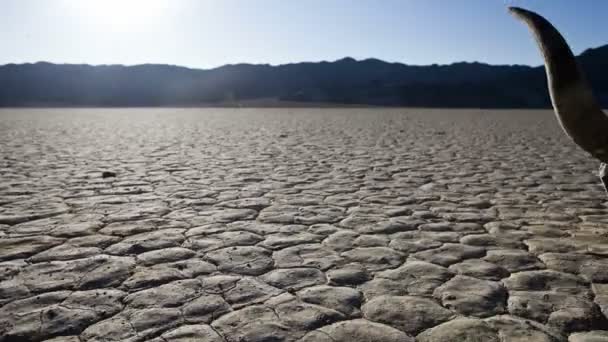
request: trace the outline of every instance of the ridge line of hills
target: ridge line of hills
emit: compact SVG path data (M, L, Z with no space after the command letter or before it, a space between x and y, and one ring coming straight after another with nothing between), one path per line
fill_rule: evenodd
M434 65L421 66L387 62L372 58L360 60L347 57L334 61L292 63L274 66L266 64L231 64L207 70L160 64L145 64L132 66L112 65L54 64L45 62L20 64L7 64L0 67L0 107L89 106L110 107L127 106L252 106L268 104L295 103L314 106L319 104L467 108L548 108L550 103L546 87L544 68L519 65L492 65L476 62L462 62L445 65ZM584 51L578 58L603 106L608 106L608 44L600 47Z

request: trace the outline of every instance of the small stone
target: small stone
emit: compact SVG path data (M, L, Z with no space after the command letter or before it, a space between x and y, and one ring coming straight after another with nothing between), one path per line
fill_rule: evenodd
M103 171L102 174L102 178L109 178L116 177L116 173L111 171Z

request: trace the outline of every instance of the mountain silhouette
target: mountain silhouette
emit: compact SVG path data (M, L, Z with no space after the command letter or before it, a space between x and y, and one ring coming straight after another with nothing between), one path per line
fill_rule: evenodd
M542 108L550 106L543 66L534 67L517 65L490 65L482 63L457 63L446 65L415 66L372 59L357 60L348 57L331 62L307 62L273 66L269 65L237 64L206 70L193 69L169 65L149 64L132 66L112 65L91 66L87 65L39 63L29 64L11 64L0 66L0 107L50 106L190 106L245 105L271 100L277 103L301 103L313 105L320 103L358 105L493 108ZM608 106L608 45L584 51L578 58L602 104Z

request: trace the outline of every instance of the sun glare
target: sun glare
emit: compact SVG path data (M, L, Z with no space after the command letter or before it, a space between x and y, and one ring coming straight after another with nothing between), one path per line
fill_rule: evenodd
M110 28L123 30L128 29L134 30L143 26L148 26L160 18L169 7L169 0L71 0L70 5L82 15L100 22Z

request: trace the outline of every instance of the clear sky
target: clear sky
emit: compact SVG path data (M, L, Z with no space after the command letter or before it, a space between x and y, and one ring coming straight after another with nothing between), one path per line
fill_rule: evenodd
M496 64L541 64L541 59L525 27L506 13L507 6L516 5L537 11L551 20L569 40L575 52L608 43L608 1L600 0L216 0L0 0L0 64L45 61L61 63L116 64L165 63L200 68L207 68L239 62L279 64L304 61L334 60L347 56L359 59L371 57L410 64L442 64L460 61L478 61Z

